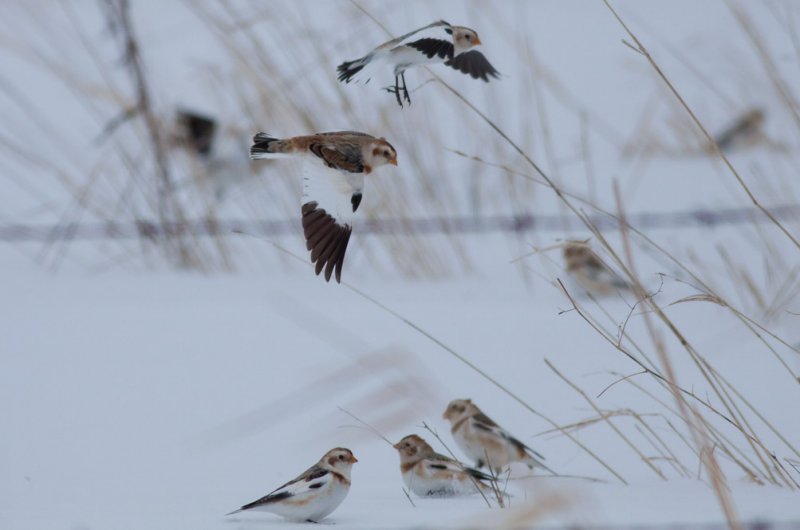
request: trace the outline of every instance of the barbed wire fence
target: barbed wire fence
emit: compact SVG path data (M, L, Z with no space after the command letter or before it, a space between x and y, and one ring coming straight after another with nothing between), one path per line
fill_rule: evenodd
M199 218L180 222L163 222L145 219L127 222L97 222L44 224L0 223L0 242L40 242L56 240L84 240L131 239L137 238L156 239L187 236L210 237L243 234L271 237L296 233L300 224L299 218L276 220ZM523 214L513 215L407 218L377 218L365 219L358 222L359 234L391 235L457 234L548 232L583 229L584 224L574 217L557 214ZM627 223L641 229L711 227L768 221L767 217L753 207L716 209L699 209L671 212L647 212L627 214ZM800 204L787 204L768 208L777 219L800 222ZM618 230L619 222L609 215L592 214L587 217L599 230Z

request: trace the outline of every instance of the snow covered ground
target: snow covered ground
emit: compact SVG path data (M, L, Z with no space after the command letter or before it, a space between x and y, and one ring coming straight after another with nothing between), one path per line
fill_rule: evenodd
M587 231L465 235L404 235L382 247L383 236L360 235L355 229L341 285L328 284L260 238L233 235L227 239L236 272L213 274L175 270L136 242L0 243L0 529L27 530L296 528L269 514L223 515L294 477L335 445L351 447L357 457L350 496L328 520L341 528L486 528L724 524L724 516L697 458L665 419L685 433L669 393L644 374L631 379L663 401L659 403L626 381L608 385L640 369L585 323L551 281L565 276L558 251L516 260L532 249L592 235ZM363 2L395 34L440 18L478 28L486 55L506 77L486 86L437 70L517 139L565 187L612 211L614 181L629 212L677 212L689 209L748 206L747 198L715 157L681 149L692 137L678 108L641 57L619 41L627 37L601 2L555 1L544 2ZM116 92L104 90L93 61L114 63L118 56L96 4L62 3L38 17L28 5L0 5L3 71L0 223L46 223L106 219L118 199L113 177L122 165L96 137L113 114ZM402 112L377 87L343 87L344 98L324 101L335 110L312 118L319 129L389 127L401 167L381 174L363 203L367 217L393 216L401 192L411 198L400 213L411 216L565 211L549 190L447 152L453 148L530 173L513 152L440 87L430 84L412 94L414 105ZM614 2L706 124L716 132L753 104L766 109L766 141L730 156L765 205L797 204L798 126L724 2ZM542 453L562 477L530 476L525 468L513 468L509 509L488 508L483 498L409 500L404 496L396 451L340 409L351 412L394 441L415 431L446 452L421 423L434 428L458 455L441 414L449 399L469 396L502 425ZM800 445L799 389L800 355L767 336L788 369L724 307L709 303L668 304L697 292L673 263L634 237L638 272L685 337L794 446ZM800 343L796 294L798 250L772 226L756 223L710 228L661 228L647 234L710 283L734 305L795 347ZM245 142L252 131L287 117L283 101L262 114L247 116L228 70L232 55L199 15L223 8L213 3L139 3L132 8L160 110L176 104L219 111ZM288 28L309 50L329 36L340 59L357 57L386 36L350 2L268 3L287 12L283 20L261 5L251 28L266 39ZM572 441L495 386L398 316L402 316L485 372L561 427L597 416L584 399L546 366L545 358L605 411L631 410L642 416L674 453L684 472L662 459L652 460L664 481L605 422L577 429L573 435L619 475L619 479ZM757 484L717 450L738 518L787 528L800 526L799 489ZM800 25L800 8L788 2L744 3L790 91L800 85L800 70L792 30ZM296 187L281 187L267 174L232 190L217 212L226 219L296 211ZM719 408L719 402L677 341L660 327L681 384ZM750 412L745 412L761 439L799 483L798 456ZM628 318L634 298L605 298L601 309L585 298L578 298L614 332ZM332 76L310 55L307 64L289 64L303 81L289 90L297 99ZM429 276L391 264L410 241L432 251ZM648 458L663 453L631 415L612 420ZM31 155L41 152L43 126L55 123L56 169ZM656 357L642 317L637 314L626 325L632 339ZM753 461L754 451L729 425L708 413L715 426ZM579 107L584 108L594 181L588 184ZM306 256L300 232L275 239L290 252ZM69 181L85 184L97 175L86 210ZM650 134L662 144L645 153L623 154ZM550 76L567 88L560 94L529 81ZM88 56L77 34L96 44L100 58ZM368 109L348 114L358 123L343 123L338 108ZM234 1L231 11L246 15L254 3ZM93 94L92 105L73 91L78 84ZM112 84L124 85L125 71L112 70ZM766 309L784 293L792 296L771 313ZM621 249L619 233L610 232L610 244ZM426 75L415 72L408 80L421 85ZM285 132L307 123L296 116ZM789 220L788 229L800 234L798 219Z

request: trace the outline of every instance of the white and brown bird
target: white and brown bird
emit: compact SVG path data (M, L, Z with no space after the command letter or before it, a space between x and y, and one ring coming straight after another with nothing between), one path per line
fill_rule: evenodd
M350 476L352 465L358 461L349 449L338 447L329 451L313 466L294 479L261 498L226 515L230 515L251 510L266 511L294 521L303 521L318 522L331 513L343 502L349 491L351 480Z
M450 402L443 415L451 424L451 432L459 448L470 458L474 461L477 468L486 466L498 473L509 464L513 462L521 462L530 468L539 467L555 474L541 461L545 458L540 454L512 436L486 415L469 399L457 399Z
M403 480L407 488L418 496L437 496L442 497L475 494L481 490L490 491L493 489L485 483L492 480L491 476L474 469L465 466L452 458L436 453L430 445L422 438L416 435L408 435L393 446L400 454L400 467Z
M395 82L393 86L385 88L390 92L395 94L398 104L402 107L401 94L409 104L410 98L404 75L408 68L425 64L442 63L474 78L488 82L490 77L499 78L499 73L489 62L483 54L473 48L481 43L477 33L468 27L453 26L444 21L440 20L386 42L359 59L344 62L337 67L339 81L347 83L366 75L374 66L383 63L393 67ZM420 32L440 26L451 36L451 40L429 37L411 39Z
M303 162L303 191L301 203L302 224L307 248L311 253L311 261L316 264L316 275L325 270L325 278L328 282L335 270L336 282L341 282L341 272L346 250L352 230L352 218L361 203L366 176L382 165L388 164L397 165L397 153L393 146L385 139L354 131L324 133L280 139L262 132L256 135L249 153L252 159L274 158L286 156L298 156Z
M563 254L567 272L575 282L588 292L592 294L602 296L614 293L620 290L629 289L629 284L604 263L602 259L583 241L567 241L563 248Z

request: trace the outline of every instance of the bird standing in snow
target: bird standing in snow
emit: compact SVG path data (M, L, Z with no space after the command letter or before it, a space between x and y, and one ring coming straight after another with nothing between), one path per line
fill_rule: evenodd
M443 455L436 453L426 441L417 435L408 435L393 446L399 453L402 478L407 488L418 496L452 496L478 493L479 489L489 492L492 488L484 482L491 481L492 477L477 470L466 467L458 461Z
M316 523L331 513L341 504L348 494L351 481L350 476L352 465L358 461L348 448L334 448L326 453L316 464L294 479L261 498L226 515L252 510L267 511L294 521L307 521Z
M444 21L440 20L384 43L359 59L344 62L337 67L339 81L347 83L363 75L370 67L379 63L387 63L394 67L395 84L385 89L395 94L398 104L402 107L401 93L406 102L411 103L404 75L408 68L415 66L442 62L446 65L473 77L488 82L490 77L499 78L499 73L479 51L471 49L482 43L473 29L460 26L453 26ZM411 37L425 30L442 26L445 32L452 36L450 41L436 38L422 38L411 41Z
M506 465L516 461L526 464L530 468L539 467L556 474L541 462L544 457L512 436L487 416L469 399L458 399L450 402L443 415L451 424L451 432L457 444L465 454L476 462L475 467L480 468L485 465L499 474Z
M623 289L630 289L629 284L606 265L596 253L584 241L568 241L563 248L563 254L566 265L566 271L583 289L595 295L607 295Z
M391 144L383 138L377 138L361 132L341 131L279 139L262 132L256 135L250 153L251 159L275 158L285 156L298 156L305 159L303 181L303 192L301 204L302 224L307 245L317 276L325 269L325 280L329 281L334 270L336 281L341 282L341 271L352 228L352 216L361 202L365 179L374 169L386 164L397 165L397 153Z

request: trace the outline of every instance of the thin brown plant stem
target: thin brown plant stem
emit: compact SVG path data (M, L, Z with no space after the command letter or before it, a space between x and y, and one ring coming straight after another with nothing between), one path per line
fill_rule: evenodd
M636 45L635 51L644 56L686 111L707 140L708 144L722 160L752 203L768 217L787 237L800 251L800 243L776 217L766 208L762 206L728 158L684 99L661 69L645 47L628 27L620 16L611 5L608 0L602 0L626 32Z
M779 70L766 48L764 43L757 33L751 22L745 15L739 7L734 5L730 0L726 0L725 3L747 36L754 48L766 70L768 75L780 97L788 108L797 125L800 126L800 110L789 89L779 74Z
M668 444L659 436L642 415L639 414L632 410L631 413L641 425L643 429L647 431L656 441L658 446L670 457L670 461L674 462L674 467L682 474L688 478L692 475L688 470L678 459L674 452L670 448Z
M738 418L735 410L725 392L721 388L713 368L696 350L671 320L667 316L659 305L651 297L646 301L652 311L684 348L700 373L710 386L712 390L727 412L728 416L723 416L745 436L747 442L755 450L755 444L761 446L766 453L770 453L763 444L754 434L747 431ZM611 255L619 266L625 271L631 281L635 292L640 296L644 294L644 289L634 271L629 268L613 250L600 232L593 229L596 238L609 250ZM650 319L650 310L643 313L648 330L655 345L663 366L664 359L669 359L663 350L664 346L660 337L653 334L655 330ZM628 264L632 263L632 255L627 230L629 226L622 211L618 215L623 236ZM622 204L618 188L615 185L615 194L618 204ZM701 416L697 420L707 429L707 424ZM665 374L668 381L670 374ZM695 431L700 436L702 431ZM712 458L714 453L708 453ZM760 453L756 452L760 460Z
M665 344L656 329L649 312L643 312L643 319L663 369L681 416L688 427L701 456L708 445L706 421L699 412L688 405L678 389L679 385ZM712 451L708 451L703 461L721 509L731 530L742 530L726 481L718 462ZM615 184L614 191L619 216L622 221L620 227L624 252L633 289L638 298L644 299L646 294L637 274L625 221L625 213L619 191L619 187ZM688 342L669 320L652 298L648 298L647 303L680 340L684 346L688 346Z
M768 478L758 467L739 447L735 445L717 429L711 426L711 433L720 449L733 461L737 464L748 477L760 484L768 482ZM671 413L680 418L679 412L637 383L631 380L626 380L632 386L658 403ZM664 419L667 424L695 454L699 456L697 450L677 429L666 417ZM741 456L741 460L736 457L732 451L736 451ZM732 449L729 449L729 444Z
M604 417L603 419L609 426L623 441L627 445L632 449L647 466L663 480L667 480L662 471L652 464L639 449L615 424L608 415L604 415L591 398L579 387L562 374L546 357L543 362L561 379L574 390L599 414Z

